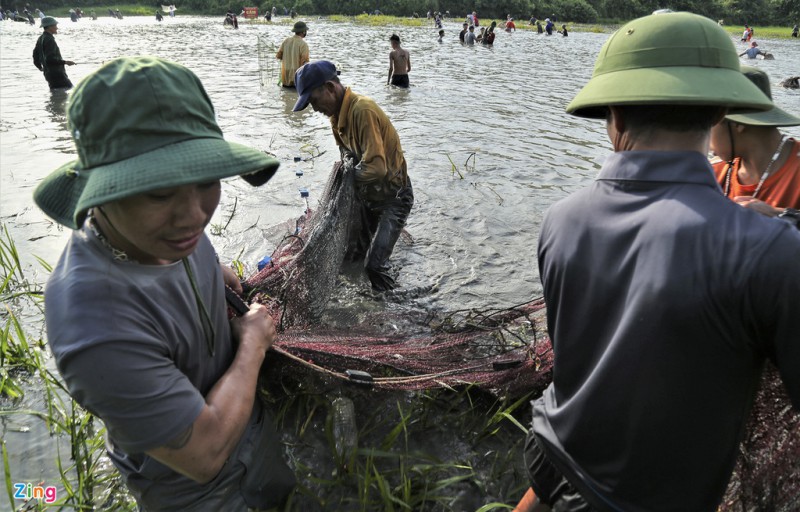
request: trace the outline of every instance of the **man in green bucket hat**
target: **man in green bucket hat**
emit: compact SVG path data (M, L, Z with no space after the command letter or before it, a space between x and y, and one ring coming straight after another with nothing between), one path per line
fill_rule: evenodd
M220 265L204 231L220 200L220 179L241 175L253 185L263 184L275 173L279 162L261 152L223 139L210 100L198 78L185 67L149 56L113 60L80 82L68 104L68 125L80 158L59 168L38 185L33 199L52 219L74 231L47 284L45 295L47 336L59 370L73 398L103 421L107 429L108 454L143 510L229 510L264 509L281 504L294 486L294 475L283 462L279 440L255 393L259 369L275 337L275 327L264 306L253 306L243 317L228 322L224 285L241 288L233 272Z
M51 90L58 89L70 89L73 85L66 74L65 65L72 66L75 62L62 59L59 48L54 37L58 30L58 23L56 19L52 17L45 17L41 19L42 35L38 38L33 52L33 60L34 64L39 70L43 72Z
M297 70L305 64L309 62L309 49L307 44L304 40L307 34L308 28L304 21L299 21L294 24L292 31L294 35L286 38L282 43L276 55L277 59L281 60L281 86L288 88L295 88L295 74Z
M795 312L800 289L800 237L790 225L741 208L722 195L707 158L710 128L729 113L770 110L772 101L741 73L732 39L711 19L687 13L670 13L636 19L621 27L601 48L592 77L566 108L573 115L604 120L614 151L605 161L594 183L551 207L543 221L537 255L554 355L553 382L533 405L533 420L524 451L531 487L517 510L604 511L717 510L732 471L737 451L767 353L775 360L796 407L800 404L800 316Z

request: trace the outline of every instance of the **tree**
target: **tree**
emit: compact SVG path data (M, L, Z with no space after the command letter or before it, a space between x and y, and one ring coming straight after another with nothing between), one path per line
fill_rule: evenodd
M619 20L630 20L647 14L640 2L633 0L605 0L603 7L603 13L604 17Z
M776 24L784 24L791 26L800 22L800 0L772 0L768 9L777 17L772 22Z

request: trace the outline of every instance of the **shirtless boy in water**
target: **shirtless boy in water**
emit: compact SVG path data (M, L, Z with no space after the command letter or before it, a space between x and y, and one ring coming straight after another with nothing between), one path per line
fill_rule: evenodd
M399 87L408 88L409 84L408 72L411 70L410 56L409 52L400 46L400 37L394 33L390 38L392 49L389 56L389 72L387 80L387 84L391 84Z

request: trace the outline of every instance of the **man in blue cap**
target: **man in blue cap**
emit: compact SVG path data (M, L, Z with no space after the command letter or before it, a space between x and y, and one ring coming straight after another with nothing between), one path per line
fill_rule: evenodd
M354 93L340 82L335 65L327 60L303 65L296 73L295 82L299 96L293 110L301 111L311 104L312 108L330 118L334 137L342 153L343 161L354 166L357 194L362 204L362 232L356 245L356 257L364 256L366 272L375 291L385 291L395 287L395 279L390 273L388 261L413 205L413 191L401 145L397 132L384 112L372 99Z

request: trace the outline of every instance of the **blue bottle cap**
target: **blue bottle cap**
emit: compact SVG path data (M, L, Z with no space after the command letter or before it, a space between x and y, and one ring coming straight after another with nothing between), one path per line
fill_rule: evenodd
M303 176L304 172L302 170L298 169L298 171L297 169L295 173L296 175L297 176Z
M306 198L310 196L308 189L306 188L300 188L299 190L301 198Z
M257 267L260 272L263 268L264 268L271 263L271 256L265 256L258 262Z
M295 162L299 162L303 159L299 156L295 156L294 159Z

